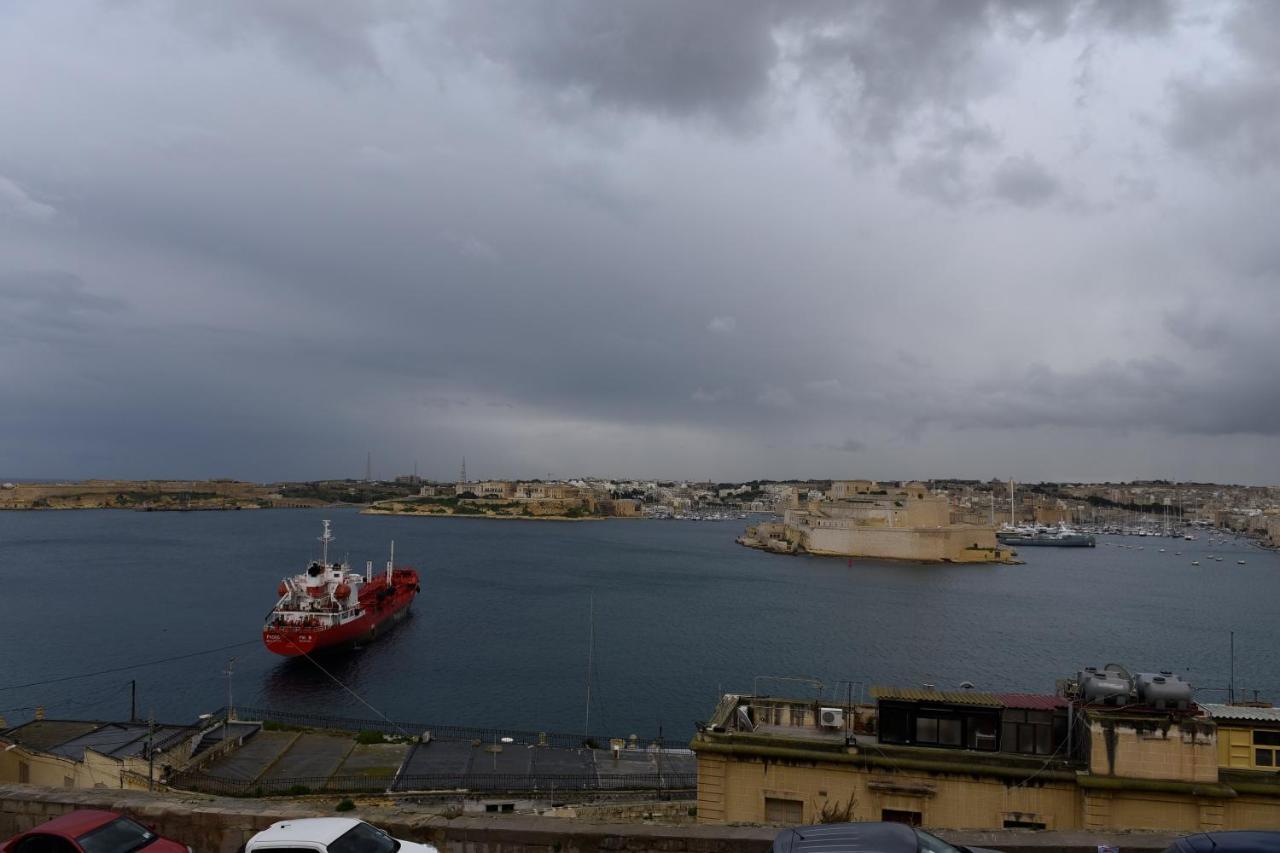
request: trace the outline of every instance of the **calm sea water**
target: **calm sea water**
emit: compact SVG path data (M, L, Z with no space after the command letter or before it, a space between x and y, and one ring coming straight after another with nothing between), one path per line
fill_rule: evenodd
M1274 653L1280 585L1280 557L1240 542L1223 547L1200 541L1105 538L1097 549L1025 549L1023 566L923 566L767 555L733 544L742 524L633 521L566 523L377 517L333 509L179 514L99 511L0 513L0 714L12 722L29 718L38 703L52 716L122 718L129 714L128 680L137 678L140 712L179 721L226 704L226 658L235 655L232 686L236 703L370 718L367 702L392 719L574 732L585 728L590 610L595 628L590 730L597 733L687 736L725 690L815 695L805 684L770 681L771 676L820 678L828 696L846 694L840 681L951 686L970 680L981 689L1052 692L1055 680L1085 665L1122 662L1136 669L1174 669L1200 687L1223 688L1229 679L1229 632L1235 631L1237 683L1280 700L1280 657ZM321 518L333 518L339 555L349 554L352 566L385 562L389 539L396 540L397 562L416 565L425 577L409 622L362 651L323 662L329 675L305 661L279 659L255 642L281 576L301 570L316 551ZM169 663L31 687L17 686L246 642L250 645Z

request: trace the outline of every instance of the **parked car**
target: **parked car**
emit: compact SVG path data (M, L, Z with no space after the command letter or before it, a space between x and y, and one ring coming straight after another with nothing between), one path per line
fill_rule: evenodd
M924 831L902 823L886 822L858 822L804 826L784 830L775 837L771 853L999 853L985 848L967 847L951 844Z
M434 846L395 839L384 831L360 820L349 818L311 818L277 822L254 836L245 844L244 853L439 853Z
M1280 850L1280 832L1270 831L1223 831L1191 835L1176 840L1164 853L1244 853L1273 853Z
M157 835L154 831L118 813L96 810L78 810L58 817L10 839L0 846L0 853L136 853L193 853L190 847Z

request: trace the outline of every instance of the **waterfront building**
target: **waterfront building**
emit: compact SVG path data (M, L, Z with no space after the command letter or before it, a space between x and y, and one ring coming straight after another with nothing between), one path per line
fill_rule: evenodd
M474 481L472 482L460 482L455 485L454 490L455 495L460 496L468 495L483 499L512 499L515 495L516 488L515 484L509 481Z
M998 545L992 525L952 524L950 502L946 494L933 494L923 483L911 482L896 486L882 486L872 480L833 481L829 500L796 501L785 512L783 522L770 522L749 527L739 543L781 553L808 553L821 555L949 562L1011 562L1013 552Z
M969 690L873 688L874 705L727 694L691 743L698 760L698 818L704 823L814 823L835 812L856 820L891 820L953 829L1154 830L1181 832L1273 827L1280 824L1280 781L1267 761L1280 761L1280 709L1221 706L1158 708L1151 704L1089 704L1059 695L991 693Z

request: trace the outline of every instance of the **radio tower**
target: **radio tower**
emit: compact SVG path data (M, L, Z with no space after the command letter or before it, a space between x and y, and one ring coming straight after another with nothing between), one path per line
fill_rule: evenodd
M465 456L463 456L459 478L459 484L465 484L467 481L466 473Z
M367 451L365 482L372 482L371 452L372 451Z

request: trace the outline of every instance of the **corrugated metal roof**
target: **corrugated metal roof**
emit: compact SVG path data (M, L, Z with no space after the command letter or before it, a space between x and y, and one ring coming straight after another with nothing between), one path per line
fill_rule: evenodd
M1280 723L1280 707L1253 707L1211 703L1199 703L1200 707L1212 718L1217 719L1261 722Z
M1060 696L1045 694L1006 693L995 694L1005 708L1024 710L1053 710L1067 706L1067 701Z
M953 691L941 691L933 689L890 687L872 687L870 693L875 699L922 702L937 702L951 704L960 704L998 708L1003 706L995 694L969 690Z

